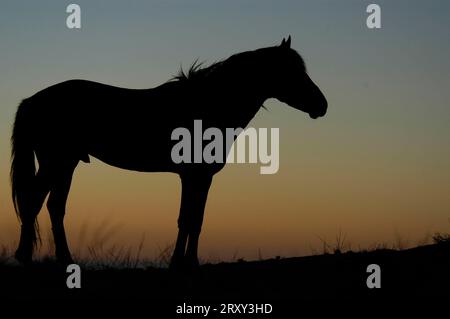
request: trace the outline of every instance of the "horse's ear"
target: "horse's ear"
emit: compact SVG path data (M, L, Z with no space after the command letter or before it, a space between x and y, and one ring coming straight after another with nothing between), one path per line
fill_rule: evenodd
M283 38L283 39L280 46L281 48L285 48L289 49L291 46L291 36L289 35L287 40Z

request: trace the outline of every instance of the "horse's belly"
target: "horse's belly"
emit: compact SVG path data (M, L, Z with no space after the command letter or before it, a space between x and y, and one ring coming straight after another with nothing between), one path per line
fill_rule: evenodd
M197 174L201 174L205 173L214 174L221 170L224 167L225 163L213 163L209 164L205 163L175 163L170 156L170 152L168 153L163 152L159 153L155 149L155 153L151 154L144 153L140 154L133 152L114 154L102 152L90 152L89 154L101 161L112 166L127 170L143 172L171 172L179 174L190 173Z
M146 172L169 171L174 171L173 163L170 159L170 152L168 157L154 150L154 152L148 151L131 151L127 150L121 151L116 150L112 151L104 150L101 150L88 152L90 155L107 164L116 167L128 170Z

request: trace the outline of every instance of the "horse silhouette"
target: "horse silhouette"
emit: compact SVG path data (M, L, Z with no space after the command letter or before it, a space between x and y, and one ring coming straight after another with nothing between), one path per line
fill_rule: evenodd
M178 127L192 129L194 120L202 120L204 127L217 127L224 133L226 128L245 128L267 98L274 98L308 114L314 119L326 114L327 102L321 91L308 76L303 59L291 46L291 36L278 45L240 53L206 67L194 63L187 73L180 71L179 75L157 87L149 89L126 89L84 80L71 80L51 86L22 101L17 110L12 137L11 185L15 210L21 222L20 241L15 255L16 259L24 263L31 262L34 249L40 237L36 218L48 194L47 207L50 215L57 259L64 263L73 263L67 242L63 222L66 204L74 171L79 161L89 162L89 155L115 167L142 172L171 172L179 174L182 185L181 204L178 221L178 235L171 262L172 267L185 267L198 265L197 253L206 200L213 176L224 167L225 163L175 163L171 158L171 150L175 142L171 140L171 132ZM36 169L35 158L39 164Z

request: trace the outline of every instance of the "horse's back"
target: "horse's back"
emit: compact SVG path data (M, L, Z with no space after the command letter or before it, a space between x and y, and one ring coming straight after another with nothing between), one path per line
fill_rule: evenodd
M169 83L153 89L127 89L90 81L80 80L70 80L53 85L39 92L27 99L27 113L32 122L34 138L42 151L41 153L58 152L59 156L68 157L75 157L84 161L88 161L88 153L112 165L128 168L138 169L151 159L163 162L167 159L167 150L171 132L176 122L174 109L180 107L182 96L177 89L177 83ZM133 157L132 164L127 163ZM158 160L158 153L163 154Z

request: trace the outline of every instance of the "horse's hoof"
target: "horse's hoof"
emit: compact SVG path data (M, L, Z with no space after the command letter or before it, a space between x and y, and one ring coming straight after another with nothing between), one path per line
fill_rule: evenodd
M71 255L66 255L58 256L58 255L56 256L58 263L59 263L63 265L68 265L73 264L75 263Z
M197 258L192 258L187 257L184 261L184 268L189 271L195 271L199 269L200 267L200 266L199 262Z
M171 262L169 266L169 270L177 274L186 275L194 275L198 273L200 269L199 264L197 259L193 260L185 257L181 260L174 260Z
M20 263L24 265L28 265L32 264L32 254L27 253L23 253L22 251L17 250L14 256L16 260Z
M169 270L176 272L180 272L185 269L184 261L184 257L180 258L172 258L170 263L169 266Z

